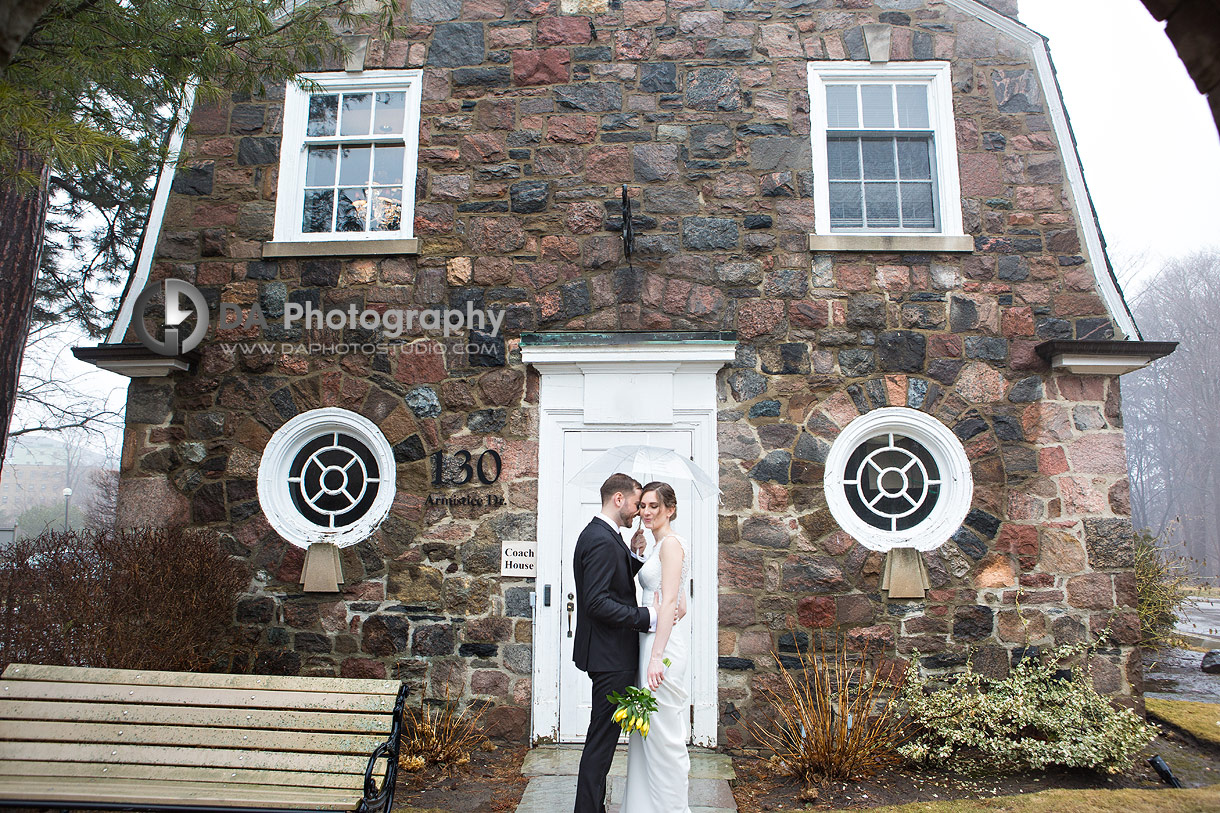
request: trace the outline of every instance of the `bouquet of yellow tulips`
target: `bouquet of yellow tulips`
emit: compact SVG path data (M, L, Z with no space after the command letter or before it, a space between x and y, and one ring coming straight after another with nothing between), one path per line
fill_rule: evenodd
M623 695L617 692L607 695L608 700L618 706L611 718L619 724L626 733L637 729L645 739L649 731L649 720L651 713L658 709L655 697L650 689L628 686ZM663 664L668 667L671 663L670 658L663 658Z

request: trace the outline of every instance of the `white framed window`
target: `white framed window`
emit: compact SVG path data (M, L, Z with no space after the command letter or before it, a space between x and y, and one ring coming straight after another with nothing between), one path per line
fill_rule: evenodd
M966 452L957 437L937 419L912 408L890 407L875 410L853 420L836 438L827 459L824 487L829 509L841 528L869 549L884 552L900 546L928 550L942 545L960 526L969 511L973 493L972 475Z
M311 86L305 89L290 81L286 91L274 236L274 243L316 243L373 244L413 238L413 227L422 77L421 70L379 70L356 73L313 73L301 75Z
M811 237L811 247L817 248L813 237L831 238L823 248L852 248L853 240L862 248L892 247L873 238L905 238L893 246L950 250L973 250L973 243L963 232L949 62L870 63L866 62L815 61L808 64L815 188L815 235Z
M273 434L264 451L259 468L257 486L259 502L270 524L286 541L303 548L314 542L329 542L341 547L363 541L382 523L392 504L396 493L396 467L392 447L377 426L359 414L338 408L320 408L303 413L289 420Z

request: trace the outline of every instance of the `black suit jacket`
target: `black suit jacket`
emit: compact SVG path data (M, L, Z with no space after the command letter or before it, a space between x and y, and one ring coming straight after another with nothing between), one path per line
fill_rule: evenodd
M578 613L574 644L573 659L578 668L586 672L633 671L638 669L639 649L639 632L647 632L650 625L650 612L636 604L634 576L643 564L632 555L619 533L602 520L595 517L578 537L573 560Z

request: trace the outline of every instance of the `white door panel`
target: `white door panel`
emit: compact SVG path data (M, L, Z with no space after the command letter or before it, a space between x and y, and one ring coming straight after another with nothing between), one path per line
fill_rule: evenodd
M588 725L591 706L591 683L587 675L576 668L572 660L576 615L575 585L572 568L572 556L578 535L600 509L600 482L575 484L567 481L582 467L610 448L622 445L644 444L670 449L686 457L692 454L692 430L638 430L624 431L580 430L566 431L563 436L562 569L556 604L560 613L559 635L560 665L560 715L559 736L561 742L583 742ZM681 510L693 505L693 491L689 483L674 483L679 509L679 519L673 523L674 531L692 541L692 567L699 556L699 548L686 521L694 512ZM693 668L686 669L686 691L691 697ZM687 623L678 628L681 634L691 635L692 624ZM655 542L647 530L650 555ZM643 606L644 600L637 587L637 599ZM688 583L682 587L689 597L690 588ZM688 646L686 651L693 653L693 646ZM636 472L623 472L638 477ZM628 539L632 532L623 532Z

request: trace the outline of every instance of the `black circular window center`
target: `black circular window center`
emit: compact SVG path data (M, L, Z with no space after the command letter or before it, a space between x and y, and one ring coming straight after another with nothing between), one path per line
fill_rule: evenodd
M855 514L871 526L890 532L909 530L926 520L940 500L942 485L939 467L929 450L919 441L892 432L873 437L860 444L850 455L844 470L844 495Z
M353 524L370 511L382 485L381 474L375 455L361 440L342 432L329 432L311 440L298 450L289 469L288 485L293 504L303 517L315 525L329 529L342 528Z

